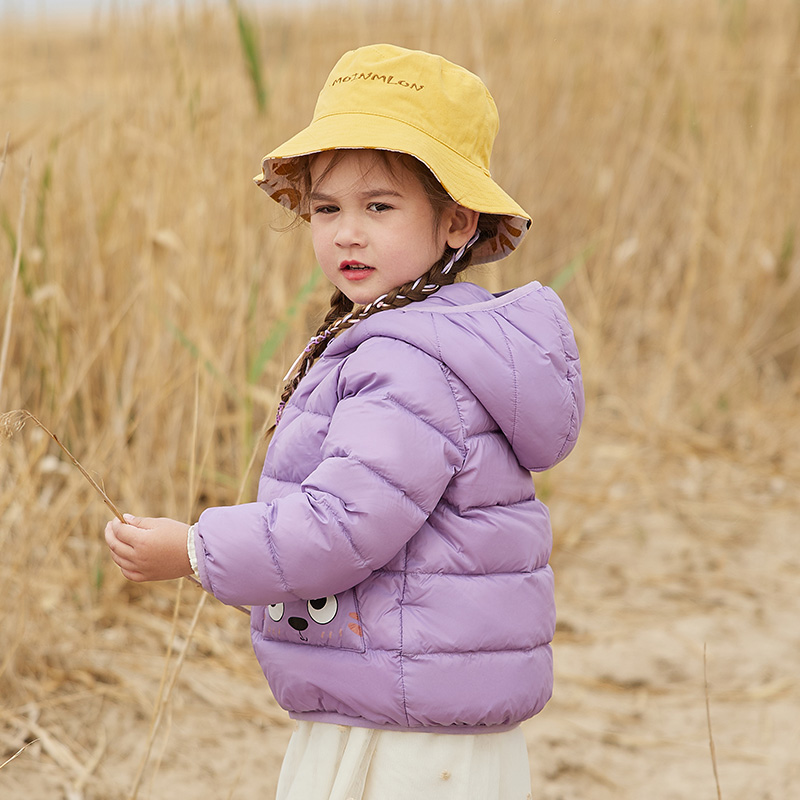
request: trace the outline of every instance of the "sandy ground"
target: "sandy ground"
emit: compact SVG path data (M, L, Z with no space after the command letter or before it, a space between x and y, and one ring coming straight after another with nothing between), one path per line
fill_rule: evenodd
M620 441L588 434L573 459L560 466L551 502L557 538L554 555L560 616L556 644L556 692L545 712L524 725L531 756L534 797L544 800L590 799L675 800L717 797L705 705L708 698L721 793L724 800L789 800L800 796L800 591L800 555L795 538L800 520L797 482L778 472L697 447ZM105 632L91 651L62 653L66 670L91 663L94 677L85 690L18 713L0 727L5 752L35 736L39 739L0 772L0 796L5 800L114 800L128 796L143 758L164 663L169 622L129 641L118 627ZM292 722L275 705L246 644L246 620L225 609L232 619L226 632L209 631L202 616L154 743L138 796L142 798L271 798ZM96 679L108 674L106 687Z

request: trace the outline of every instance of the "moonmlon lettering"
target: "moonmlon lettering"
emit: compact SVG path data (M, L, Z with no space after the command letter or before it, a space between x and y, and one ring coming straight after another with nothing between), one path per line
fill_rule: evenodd
M388 85L391 84L420 91L424 89L424 85L411 82L401 79L397 79L392 75L379 74L371 72L366 73L362 72L355 72L350 75L338 77L332 81L331 86L344 83L348 83L355 80L378 80Z

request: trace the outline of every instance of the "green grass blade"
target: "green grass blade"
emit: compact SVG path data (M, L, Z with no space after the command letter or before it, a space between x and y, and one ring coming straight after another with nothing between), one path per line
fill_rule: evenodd
M244 13L235 0L230 0L230 5L236 16L240 43L246 67L252 83L258 110L261 115L266 112L268 100L268 92L262 75L257 36L255 27L252 22Z
M591 244L575 256L558 272L550 282L549 285L554 291L559 292L571 281L577 271L585 265L586 261L595 247Z
M307 281L300 289L282 318L277 322L261 345L250 367L248 374L248 382L251 386L259 380L267 364L274 355L277 349L284 339L288 331L290 323L307 301L318 283L322 273L319 269L315 269Z
M0 217L0 225L8 238L11 254L15 254L17 238L15 230L4 208ZM34 289L31 279L28 273L26 260L23 252L20 258L20 263L19 278L24 294L29 298L32 296Z

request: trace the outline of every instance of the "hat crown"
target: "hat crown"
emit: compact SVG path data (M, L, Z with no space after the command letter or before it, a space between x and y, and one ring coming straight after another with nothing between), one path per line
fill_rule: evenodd
M319 95L313 118L315 122L326 117L341 114L360 114L390 118L413 127L445 145L489 174L491 151L499 126L499 120L495 103L482 81L473 73L436 55L385 44L359 48L344 54L333 68Z

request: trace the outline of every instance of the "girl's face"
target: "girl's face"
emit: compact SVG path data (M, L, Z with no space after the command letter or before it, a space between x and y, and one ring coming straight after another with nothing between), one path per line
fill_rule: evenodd
M321 153L311 164L311 185L310 204L312 239L315 253L325 276L355 304L367 304L393 289L421 276L442 256L445 246L460 247L470 236L471 232L464 237L457 229L465 211L454 202L438 218L418 177L400 163L391 174L382 159L369 149L340 152L339 160L326 172L334 156L333 152Z

